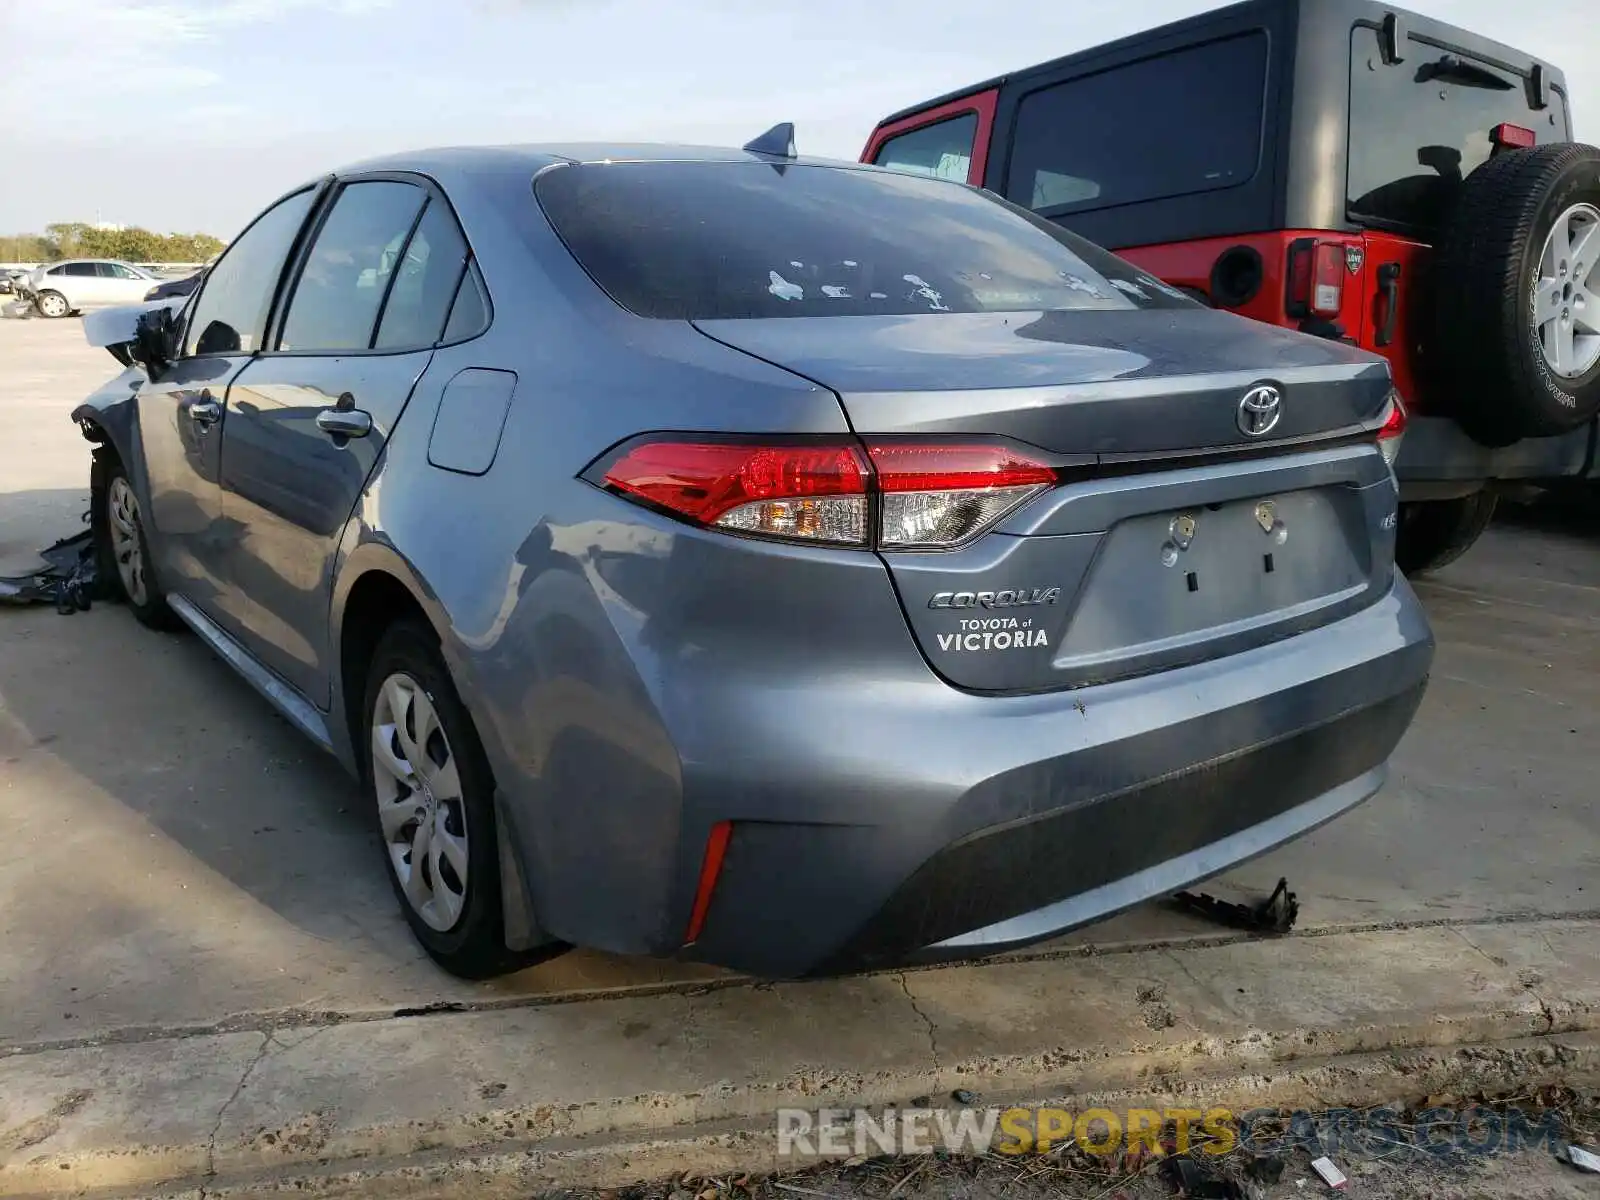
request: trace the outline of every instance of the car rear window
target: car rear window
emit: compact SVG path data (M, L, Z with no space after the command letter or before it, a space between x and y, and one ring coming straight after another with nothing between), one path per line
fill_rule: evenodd
M1018 106L1005 194L1015 202L1052 215L1188 195L1236 186L1253 178L1260 162L1268 46L1266 33L1257 31L1171 52L1049 86L1024 95Z
M602 163L559 167L539 175L535 193L547 217L576 260L617 303L641 316L674 320L1177 307L1195 303L1165 284L1077 236L1019 208L965 185L893 171L819 165L681 161Z
M1465 177L1488 159L1493 149L1489 134L1497 124L1508 123L1533 130L1540 144L1568 139L1561 99L1553 95L1548 110L1533 109L1526 77L1489 63L1415 39L1408 39L1401 62L1386 62L1377 29L1356 26L1351 40L1347 210L1353 221L1428 235L1438 231Z

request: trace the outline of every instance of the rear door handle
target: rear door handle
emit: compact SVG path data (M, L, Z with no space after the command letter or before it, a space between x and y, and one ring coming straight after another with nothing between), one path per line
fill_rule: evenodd
M351 438L368 436L372 428L372 420L370 414L362 410L338 408L322 410L316 417L316 423L319 429L333 436Z
M1398 282L1402 272L1401 264L1396 262L1383 263L1378 269L1377 276L1379 290L1385 299L1385 309L1382 325L1375 335L1374 342L1378 347L1387 346L1392 343L1396 328L1399 306Z

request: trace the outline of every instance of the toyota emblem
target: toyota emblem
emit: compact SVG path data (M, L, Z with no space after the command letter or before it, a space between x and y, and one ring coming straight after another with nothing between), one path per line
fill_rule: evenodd
M1250 389L1239 402L1237 413L1237 425L1245 435L1251 437L1262 437L1276 427L1282 417L1282 397L1277 388L1269 385L1262 385Z

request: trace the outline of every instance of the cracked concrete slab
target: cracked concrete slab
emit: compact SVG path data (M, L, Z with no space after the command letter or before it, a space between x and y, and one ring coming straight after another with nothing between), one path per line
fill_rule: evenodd
M1510 925L1341 933L1057 960L952 967L837 980L731 987L695 995L603 999L520 1009L431 1015L20 1053L0 1059L0 1095L38 1098L5 1113L0 1128L33 1130L28 1142L0 1155L0 1196L102 1189L109 1194L203 1186L209 1196L291 1188L384 1195L421 1165L473 1161L508 1187L569 1182L576 1163L593 1183L627 1183L640 1154L700 1153L709 1138L744 1169L769 1169L776 1108L903 1104L966 1089L984 1100L1209 1096L1209 1103L1366 1101L1434 1079L1593 1073L1600 1012L1600 921L1530 922ZM1553 1023L1539 985L1560 990L1561 1018ZM1171 1022L1147 1021L1153 1004L1171 1011ZM84 1098L49 1118L63 1095Z

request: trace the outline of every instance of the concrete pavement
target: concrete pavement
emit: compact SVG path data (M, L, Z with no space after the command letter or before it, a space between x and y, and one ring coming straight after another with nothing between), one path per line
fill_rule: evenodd
M454 1080L457 1061L518 1065L493 1077L525 1107L571 1095L581 1105L634 1092L677 1097L722 1078L745 1090L813 1064L881 1063L902 1082L926 1076L928 1032L906 1017L906 991L894 976L774 989L744 987L712 970L573 953L493 984L469 985L443 977L417 952L398 914L354 788L193 638L151 634L116 607L64 618L42 609L0 611L0 997L0 1146L13 1164L60 1153L111 1154L154 1138L192 1155L194 1119L219 1116L211 1092L237 1093L229 1113L249 1111L285 1045L315 1033L322 1100L301 1089L281 1094L353 1140L349 1152L395 1153L396 1142L365 1142L384 1083L355 1069L403 1044ZM1592 784L1600 720L1600 537L1594 530L1500 524L1465 560L1418 586L1440 637L1436 674L1416 725L1398 752L1392 785L1356 813L1211 885L1225 895L1263 894L1282 873L1302 897L1302 930L1326 936L1269 943L1270 947L1365 946L1360 937L1458 937L1469 925L1501 930L1510 948L1545 945L1552 927L1536 919L1600 910L1600 791ZM0 571L18 570L33 548L75 530L86 496L87 447L65 414L116 365L83 343L77 322L0 322ZM926 1012L954 988L964 997L932 1021L947 1040L970 1020L970 1047L942 1062L964 1063L984 1045L1080 1046L1018 1019L1115 952L1147 973L1180 961L1219 996L1233 949L1214 926L1154 905L1024 955L1026 961L905 976ZM1364 991L1413 988L1409 942L1378 942L1342 961ZM648 1078L626 1071L647 1035L625 1036L640 1023L692 1057L696 1072ZM1271 1010L1249 990L1226 1008L1195 1006L1194 1029L1261 1028ZM1115 1017L1080 1045L1126 1046L1124 1021L1146 1020L1114 985L1080 1004ZM837 1045L783 1033L794 1022L750 1006L775 996L803 1006L808 1021L841 1031ZM446 1125L501 1110L461 1082L438 1099ZM1435 964L1450 994L1493 965L1482 955ZM1293 1018L1315 1030L1351 1020L1350 1011L1320 999ZM70 1103L77 1089L128 1097L122 1109ZM409 1083L395 1119L431 1128L409 1105L429 1092ZM843 1035L877 1005L881 1038ZM118 1121L117 1114L171 1112L172 1127ZM394 1014L440 1004L473 1011L418 1019ZM119 1086L45 1086L96 1071ZM1592 965L1556 995L1580 994L1599 974ZM709 1004L736 1006L709 1026L700 1018ZM1058 1086L1059 1076L1034 1076L1016 1086ZM586 1048L576 1059L550 1056L561 1045Z

